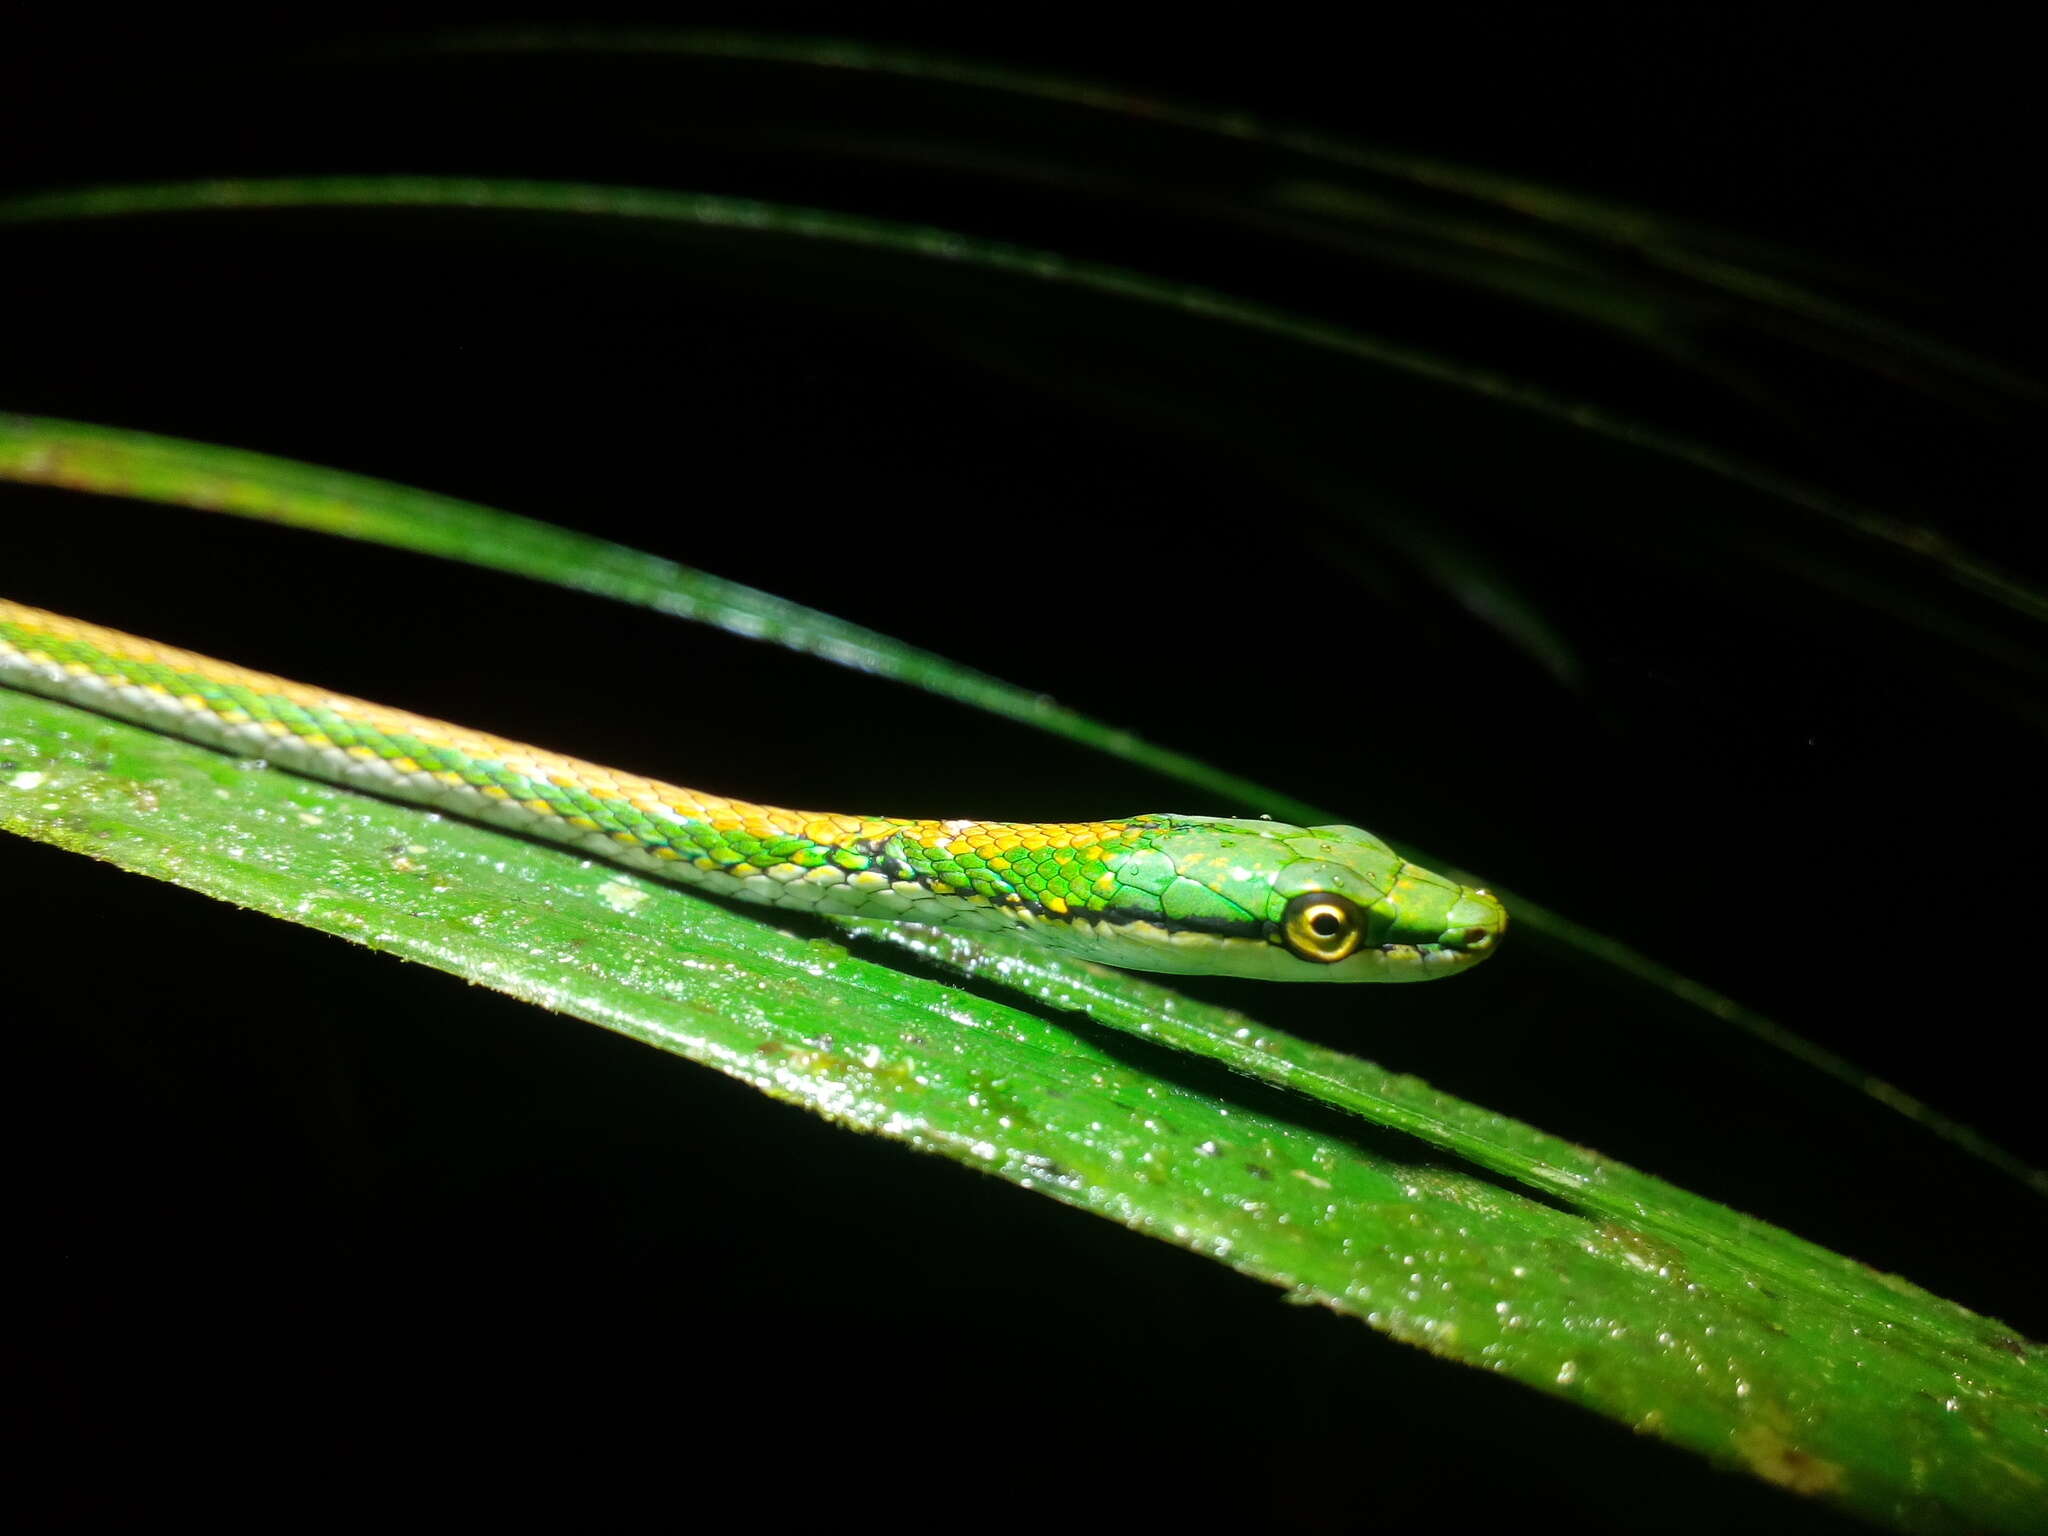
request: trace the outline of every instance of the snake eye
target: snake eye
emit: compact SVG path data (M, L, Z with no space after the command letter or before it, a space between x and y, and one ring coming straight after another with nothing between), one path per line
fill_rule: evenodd
M1365 933L1364 915L1353 901L1341 895L1314 891L1293 898L1284 910L1279 929L1286 946L1299 958L1320 963L1336 963L1358 950Z

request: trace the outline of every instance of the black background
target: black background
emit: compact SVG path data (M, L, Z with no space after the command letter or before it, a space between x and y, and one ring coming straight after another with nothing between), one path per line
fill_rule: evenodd
M1500 879L1777 1017L2036 1161L2041 745L2032 673L1939 631L1952 620L2031 657L2038 638L1963 587L1722 483L1451 391L1253 341L1191 344L1174 324L896 265L498 216L251 214L8 232L5 406L245 446L424 486L614 536L900 635L1309 798ZM611 1517L735 1500L758 1519L1199 1520L1360 1531L1431 1516L1569 1518L1585 1529L1823 1528L1844 1522L1513 1385L1441 1364L1183 1253L959 1169L825 1126L693 1066L453 981L25 842L1 866L19 1305L11 1407L46 1453L28 1497L51 1519L427 1503L487 1516L562 1498ZM1774 415L1578 322L1214 212L1259 165L1243 147L1121 130L1145 185L1092 152L1089 114L990 109L975 131L1043 154L963 155L959 98L769 69L632 58L388 58L373 49L419 23L355 14L328 26L24 33L0 113L10 185L346 171L517 175L728 192L931 223L1165 273L1342 321L1681 430L2040 572L2033 405L1964 418L1889 380L1706 324L1694 339L1792 407ZM2015 49L1951 16L1931 38L1736 9L1514 15L1458 7L1329 27L1281 13L1166 29L1087 18L876 27L862 35L1227 105L1735 229L1840 270L1861 302L2025 372L2039 360L2025 113ZM820 664L516 581L195 515L15 488L0 495L7 595L597 758L774 801L1023 819L1213 809L1142 773ZM1451 989L1198 989L1649 1169L2039 1334L2038 1198L1793 1062L1529 941ZM1577 658L1567 687L1346 518L1356 500L1429 522L1529 598ZM1815 569L1884 584L1879 604L1841 601ZM844 31L788 13L707 23Z

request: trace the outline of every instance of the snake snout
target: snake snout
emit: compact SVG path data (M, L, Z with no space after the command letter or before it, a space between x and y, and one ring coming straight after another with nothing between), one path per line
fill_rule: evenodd
M1504 906L1487 891L1468 889L1462 891L1460 898L1445 914L1445 927L1442 942L1461 951L1477 955L1488 952L1505 932L1508 920Z

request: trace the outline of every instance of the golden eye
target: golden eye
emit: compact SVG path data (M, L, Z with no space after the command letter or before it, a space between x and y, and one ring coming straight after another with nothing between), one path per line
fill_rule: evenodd
M1356 904L1340 894L1313 891L1293 898L1283 912L1279 930L1287 947L1301 959L1322 963L1336 963L1359 949L1365 934L1365 917Z

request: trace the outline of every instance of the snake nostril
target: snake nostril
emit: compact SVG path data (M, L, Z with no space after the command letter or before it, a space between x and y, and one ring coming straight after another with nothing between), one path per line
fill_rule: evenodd
M1475 926L1467 929L1464 934L1464 942L1469 945L1476 946L1484 943L1491 937L1487 928Z

